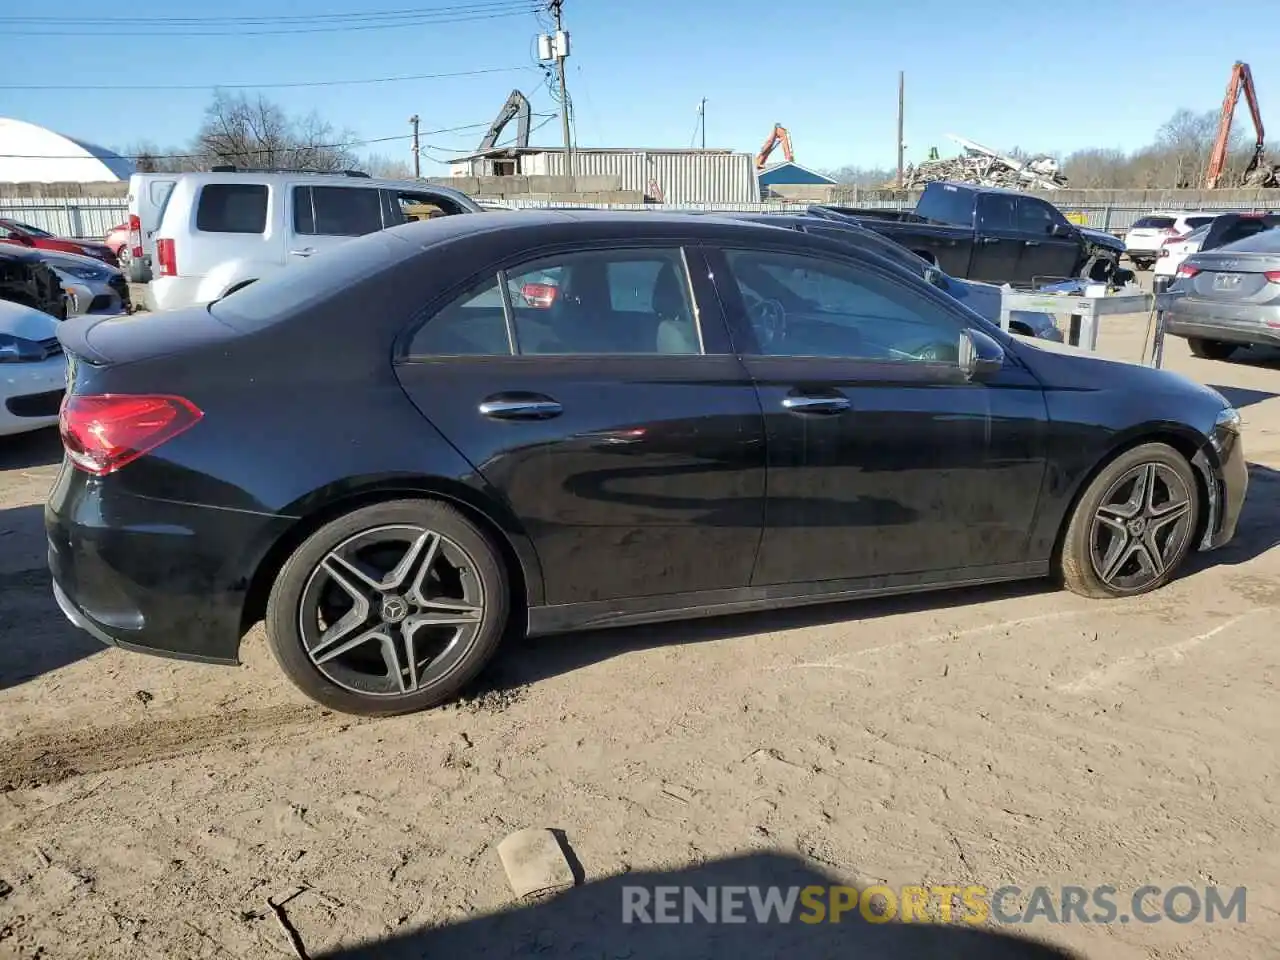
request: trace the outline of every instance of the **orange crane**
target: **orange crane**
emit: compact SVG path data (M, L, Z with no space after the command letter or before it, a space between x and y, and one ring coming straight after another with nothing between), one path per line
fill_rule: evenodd
M1232 123L1235 109L1242 91L1249 107L1256 134L1256 143L1254 155L1245 172L1246 177L1258 168L1263 158L1265 142L1265 133L1258 103L1257 95L1249 65L1242 62L1236 62L1233 67L1222 109L1218 131L1211 152L1204 184L1205 189L1213 189L1218 186L1226 165Z
M786 162L794 162L794 154L789 133L781 124L776 122L771 133L764 143L755 160L756 170L761 170L766 166L769 157L779 144L781 144Z

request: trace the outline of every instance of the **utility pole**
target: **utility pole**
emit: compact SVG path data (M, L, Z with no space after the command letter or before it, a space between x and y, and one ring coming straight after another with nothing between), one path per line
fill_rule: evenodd
M897 127L897 189L903 189L904 183L904 114L905 92L905 72L899 71Z
M700 102L699 111L701 135L701 149L706 150L706 135L705 110L707 98L703 97Z
M572 153L569 110L570 106L566 83L565 60L569 53L569 36L563 27L563 0L549 0L549 9L555 18L556 32L551 41L551 49L557 64L559 92L562 109L562 128L564 148L565 168L572 192L574 184L573 157Z
M420 178L420 150L419 133L420 117L416 114L409 118L409 121L412 126L413 160L414 178Z

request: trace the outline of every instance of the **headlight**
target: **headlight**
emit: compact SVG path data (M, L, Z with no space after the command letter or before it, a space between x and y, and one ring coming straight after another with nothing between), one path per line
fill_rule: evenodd
M1215 421L1215 426L1233 433L1239 433L1241 428L1242 420L1240 413L1234 407L1228 406L1222 410L1218 414Z
M95 281L103 281L107 276L106 272L97 267L90 265L80 265L75 265L59 266L58 269L64 272L84 280Z
M45 351L40 343L6 334L0 334L0 363L37 362L45 360Z

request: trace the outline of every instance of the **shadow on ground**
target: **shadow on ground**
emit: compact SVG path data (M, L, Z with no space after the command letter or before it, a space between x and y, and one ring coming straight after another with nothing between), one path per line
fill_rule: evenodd
M641 902L649 894L649 918L654 918L655 887L694 890L699 898L720 897L725 887L757 887L762 902L768 887L784 888L829 887L842 882L817 871L802 859L770 852L728 858L674 871L623 874L571 889L549 900L445 926L398 934L360 947L341 949L318 956L315 960L405 960L484 957L631 958L638 960L707 960L712 957L739 960L1017 960L1070 960L1075 955L1042 943L961 924L866 922L856 911L843 915L839 922L801 923L800 915L815 916L797 901L791 922L758 922L749 892L740 893L742 922L623 923L624 904ZM634 911L631 916L642 919L646 914Z
M1220 393L1234 408L1243 409L1253 405L1261 403L1280 395L1272 392L1232 386L1211 384L1210 387Z
M56 428L49 428L29 433L0 438L0 470L23 469L40 466L56 465L61 461L63 453L60 436Z
M43 506L29 505L0 511L0 550L4 551L5 569L0 569L0 692L103 651L103 645L71 625L61 613L52 594L52 584L44 553Z

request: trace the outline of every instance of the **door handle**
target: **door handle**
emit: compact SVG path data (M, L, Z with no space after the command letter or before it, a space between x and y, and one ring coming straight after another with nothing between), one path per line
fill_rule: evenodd
M802 414L837 414L850 410L851 404L848 398L841 395L816 396L810 395L789 395L782 400L782 406L790 412Z
M306 247L298 250L293 250L289 251L292 256L307 257L312 255L316 252L314 248L310 247Z
M980 238L980 244L985 245L993 244L1001 242L999 238L988 237Z
M495 419L524 420L538 420L549 419L560 415L563 411L562 404L549 397L535 395L522 397L497 395L485 399L479 405L479 412L484 416Z
M1039 241L1029 240L1024 242L1027 247L1039 247L1042 243Z

